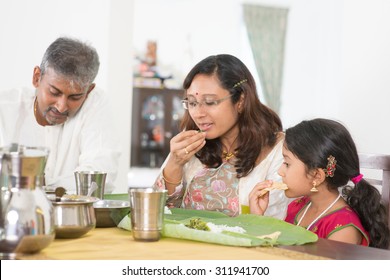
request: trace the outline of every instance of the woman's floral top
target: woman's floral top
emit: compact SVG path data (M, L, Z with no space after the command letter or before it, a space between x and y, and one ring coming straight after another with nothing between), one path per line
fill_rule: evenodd
M236 172L234 166L230 162L226 162L217 168L204 168L198 171L190 183L182 203L182 208L202 210L217 211L222 212L230 216L235 216L239 214L239 209L238 180L236 176Z

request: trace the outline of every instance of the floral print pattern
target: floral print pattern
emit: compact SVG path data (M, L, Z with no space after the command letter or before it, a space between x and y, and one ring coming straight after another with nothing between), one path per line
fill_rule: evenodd
M218 211L231 216L237 216L239 213L239 206L238 185L239 181L236 177L236 172L233 163L226 162L217 168L203 168L196 173L193 179L189 184L183 199L183 208L192 209L198 209L212 211Z

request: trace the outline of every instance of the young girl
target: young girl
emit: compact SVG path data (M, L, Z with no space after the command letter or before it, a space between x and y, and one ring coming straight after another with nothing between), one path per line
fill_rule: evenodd
M344 126L337 122L325 119L316 119L308 121L304 121L294 127L287 129L283 149L284 162L278 172L288 188L285 192L287 197L298 198L289 204L285 221L304 227L321 237L339 241L386 249L389 247L389 230L386 220L386 209L380 202L381 197L379 191L367 182L360 173L358 153L354 142L350 134ZM259 197L261 190L272 185L271 181L257 184L250 194L250 205L251 213L262 215L268 205L268 194ZM350 180L354 183L354 187L346 186Z

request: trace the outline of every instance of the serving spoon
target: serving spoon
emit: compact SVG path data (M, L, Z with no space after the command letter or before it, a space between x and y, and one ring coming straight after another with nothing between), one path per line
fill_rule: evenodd
M65 188L61 187L57 187L55 190L55 196L56 196L55 200L56 202L60 202L62 197L65 193L66 192Z

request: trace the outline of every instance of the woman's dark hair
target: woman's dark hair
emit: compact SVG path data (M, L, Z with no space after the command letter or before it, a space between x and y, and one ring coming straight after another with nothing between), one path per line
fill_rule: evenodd
M238 178L248 175L256 165L256 161L263 148L273 146L276 142L277 136L276 132L282 131L282 124L280 119L276 113L260 102L257 92L254 79L247 67L237 58L231 55L221 54L220 55L210 56L204 59L194 66L185 79L183 83L183 87L185 91L190 87L194 78L199 74L211 76L215 75L218 79L221 87L229 91L232 103L236 104L240 99L241 94L245 95L242 110L239 114L238 119L239 134L237 140L238 145L235 151L237 160L235 166ZM220 139L208 139L205 146L196 155L203 164L210 167L216 167L222 164L222 145ZM187 110L181 123L181 129L189 130L198 129Z
M351 178L355 177L360 174L359 158L355 144L349 132L343 125L338 122L326 119L315 119L304 121L293 127L286 130L285 143L285 147L304 163L308 171L319 168L326 168L328 162L327 158L331 155L334 156L337 162L333 177L326 177L326 181L329 188L333 190L338 190L341 186L343 196L348 204L358 215L364 228L369 232L370 240L370 246L380 248L388 248L389 244L390 234L386 219L387 215L385 206L381 202L381 196L378 190L373 186L363 179L353 187L347 185Z

